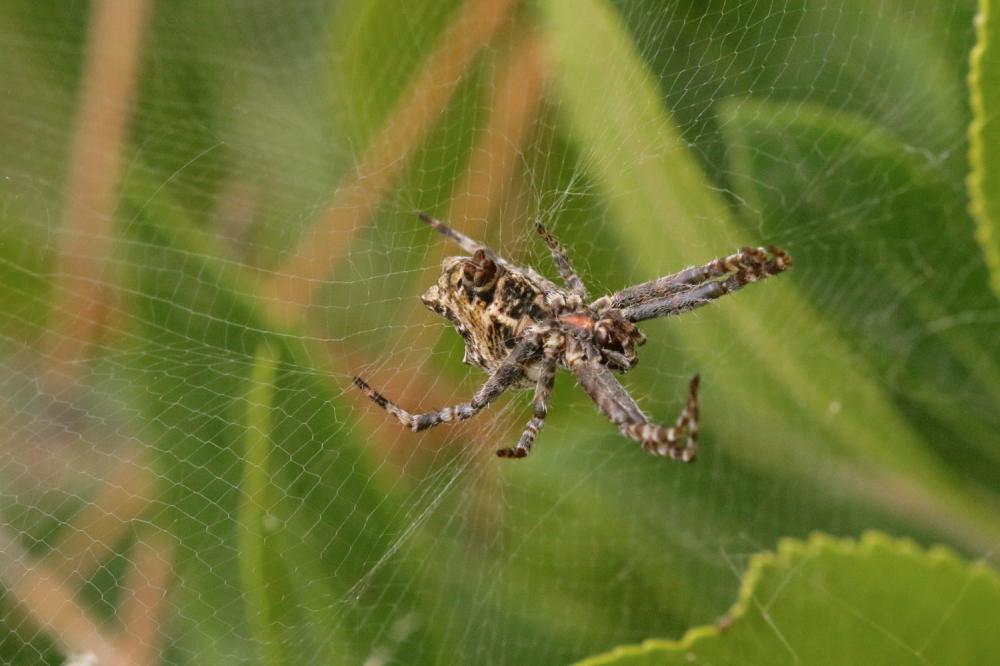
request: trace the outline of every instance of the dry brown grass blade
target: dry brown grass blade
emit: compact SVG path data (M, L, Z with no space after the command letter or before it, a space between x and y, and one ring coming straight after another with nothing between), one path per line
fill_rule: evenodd
M134 520L142 514L151 503L156 480L153 471L140 460L123 460L108 475L100 491L72 521L64 530L65 535L45 557L44 563L67 581L79 583L91 576L128 534Z
M514 175L529 132L534 125L543 98L545 77L544 46L540 35L530 32L517 38L493 82L494 93L486 126L473 151L473 158L462 181L455 190L449 212L449 220L488 220Z
M81 101L70 153L64 213L58 241L54 297L45 353L46 366L41 375L44 389L51 394L59 395L76 385L75 366L98 333L105 313L105 273L111 240L112 213L122 154L122 147L140 59L140 48L151 4L146 0L99 0L92 4L85 68L81 83Z
M327 276L334 260L349 246L352 232L360 228L379 206L386 193L444 110L479 51L491 41L517 0L468 0L439 41L437 46L401 96L381 132L353 170L338 187L331 201L304 236L293 256L280 270L268 289L271 314L286 325L298 320L311 302L316 289Z
M455 189L451 205L445 219L451 224L460 226L467 220L489 220L514 177L525 140L537 117L543 97L545 73L543 45L538 35L529 33L514 44L507 59L498 70L493 82L494 93L487 122L472 152L473 156L462 180ZM426 286L435 283L439 270L439 262L446 252L453 252L455 248L444 242L434 244L435 250L426 260L426 268L421 275L420 284ZM436 329L407 329L405 335L411 347L422 351L433 344L432 336L439 334ZM401 320L405 323L414 321L426 308L414 297Z
M14 536L0 527L0 582L39 628L51 636L66 654L92 654L102 666L125 666L129 661L111 635L75 599L75 594L59 572L40 562L33 562Z
M119 641L122 650L134 666L152 666L160 661L162 645L162 630L165 607L168 600L168 588L172 572L174 543L166 533L149 531L141 535L132 552L131 560L132 566L127 576L122 601L119 608L118 617L121 623L121 635Z

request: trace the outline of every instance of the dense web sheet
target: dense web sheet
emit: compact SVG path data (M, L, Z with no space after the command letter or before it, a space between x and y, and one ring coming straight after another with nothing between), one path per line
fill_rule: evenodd
M0 411L4 425L0 461L0 662L37 663L560 663L716 620L731 604L750 555L816 529L847 536L875 526L996 563L1000 412L999 315L966 209L967 68L975 3L901 0L741 0L648 2L471 0L446 2L170 3L108 1L92 5L10 2L0 12ZM486 376L462 364L461 338L418 300L455 247L416 220L423 209L554 280L558 274L533 227L540 220L560 238L594 296L704 262L747 245L781 245L795 258L794 270L682 317L645 322L639 367L621 379L649 415L667 423L679 412L692 374L702 377L701 458L691 466L650 457L601 416L567 372L558 374L547 423L526 461L498 461L493 450L514 444L530 414L530 392L511 393L470 422L410 434L350 386L355 373L408 409L431 409L466 400Z

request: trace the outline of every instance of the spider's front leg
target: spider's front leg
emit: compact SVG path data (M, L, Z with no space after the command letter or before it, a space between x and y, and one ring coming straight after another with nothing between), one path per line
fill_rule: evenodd
M544 420L547 414L548 403L553 387L556 370L556 363L554 359L546 359L542 366L541 374L537 380L533 402L534 415L527 425L516 447L501 449L496 452L499 457L516 459L525 457L530 453L534 440L544 424Z
M688 268L680 272L627 288L609 297L611 306L621 309L626 318L633 322L681 312L703 305L710 301L737 290L750 283L762 280L787 270L792 264L791 257L784 250L771 246L767 248L755 247L745 247L735 254L715 259L705 265Z
M402 425L416 432L447 422L465 420L474 416L523 376L523 363L540 351L535 340L524 340L511 351L503 362L490 376L469 402L462 403L437 410L415 414L410 413L383 396L359 377L353 377L353 383L360 389L374 402L397 418Z
M673 427L666 427L650 421L610 371L602 365L588 361L580 361L571 368L581 385L601 411L628 437L642 444L645 449L653 454L687 462L693 461L697 455L698 423L698 411L697 392L699 381L698 374L691 379L688 402Z

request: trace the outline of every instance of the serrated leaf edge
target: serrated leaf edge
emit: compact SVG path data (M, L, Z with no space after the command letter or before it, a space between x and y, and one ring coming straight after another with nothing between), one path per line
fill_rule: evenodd
M982 97L980 84L983 74L983 61L986 55L987 45L987 25L991 19L989 0L980 0L978 12L975 19L975 29L976 41L970 53L970 63L968 82L970 96L969 100L973 117L969 127L969 172L966 183L969 199L969 210L976 223L977 238L991 273L991 284L996 294L1000 297L1000 238L994 238L995 227L1000 221L989 219L988 207L983 198L983 190L985 183L982 160L985 147L981 136L985 130L986 122L986 111Z
M741 583L737 601L724 616L729 626L739 622L750 606L758 583L768 567L790 565L796 560L819 556L831 552L842 555L857 555L867 557L881 550L899 556L920 559L934 567L951 566L967 569L969 576L983 576L1000 588L1000 574L983 560L969 561L947 546L935 545L925 549L910 538L892 536L876 530L870 530L863 533L860 539L835 537L821 532L813 532L806 541L794 538L780 539L776 550L759 553L753 556ZM640 655L654 650L679 652L693 649L697 642L723 634L723 630L717 625L703 625L689 629L680 639L648 639L639 644L616 647L609 651L577 662L577 666L610 666L620 659Z

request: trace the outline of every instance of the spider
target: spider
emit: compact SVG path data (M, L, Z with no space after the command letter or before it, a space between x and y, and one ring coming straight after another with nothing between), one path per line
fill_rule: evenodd
M569 369L600 411L627 437L640 443L649 453L687 462L693 461L697 455L699 375L691 378L687 403L673 426L666 427L650 421L612 372L625 373L637 364L636 348L646 341L635 322L686 312L787 269L792 264L788 253L778 248L745 247L733 254L589 301L587 289L573 269L563 245L540 224L536 225L566 286L561 288L531 268L519 268L488 248L422 212L418 218L459 245L469 255L445 258L439 280L420 297L425 306L449 320L465 340L464 362L485 369L491 374L470 401L421 414L410 413L380 394L358 376L352 381L373 401L415 432L445 423L471 418L509 389L534 388L533 415L516 445L496 452L502 458L522 458L528 455L545 419L557 368Z

